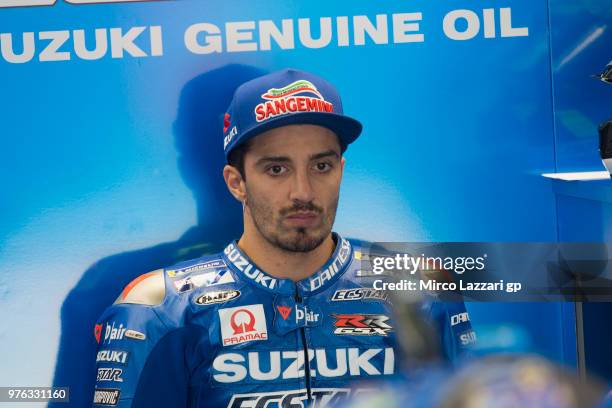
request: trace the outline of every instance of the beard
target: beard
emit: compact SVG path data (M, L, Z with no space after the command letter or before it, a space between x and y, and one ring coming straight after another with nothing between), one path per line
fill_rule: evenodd
M280 249L290 252L309 252L320 246L331 232L336 213L339 197L335 197L327 210L310 202L296 202L291 206L276 211L269 205L265 199L259 199L253 196L247 187L245 204L249 209L254 225L267 242ZM321 216L319 225L310 227L288 227L282 224L285 217L300 211L309 211L317 213Z

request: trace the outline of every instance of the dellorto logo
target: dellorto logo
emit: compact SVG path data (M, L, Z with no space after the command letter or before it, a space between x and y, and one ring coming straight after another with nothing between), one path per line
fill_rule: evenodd
M260 96L267 101L258 104L255 108L255 113L257 122L261 122L277 116L298 112L334 112L333 104L325 100L321 94L313 84L306 80L299 80L281 88L272 88ZM309 94L315 96L297 96L295 96L301 94Z

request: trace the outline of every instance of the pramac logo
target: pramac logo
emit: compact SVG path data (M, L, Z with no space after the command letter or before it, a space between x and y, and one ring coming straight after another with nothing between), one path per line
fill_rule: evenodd
M277 116L298 112L333 112L333 104L325 100L321 94L311 82L304 80L298 80L282 88L272 88L260 96L267 101L258 104L255 108L255 113L257 122L261 122Z
M247 309L239 309L233 313L230 319L230 324L233 330L233 334L241 334L255 331L255 316Z
M17 7L23 7L46 6L52 6L56 4L58 0L0 0L0 8ZM72 4L89 4L112 3L124 3L137 1L141 2L146 1L161 1L159 0L63 0L67 3Z
M218 311L220 320L221 335L223 346L230 346L252 341L258 341L267 340L267 328L264 310L262 304L256 304L254 305L248 305L231 308L223 308Z

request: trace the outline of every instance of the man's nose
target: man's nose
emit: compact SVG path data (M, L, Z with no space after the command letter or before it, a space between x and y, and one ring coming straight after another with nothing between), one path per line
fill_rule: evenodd
M309 172L305 170L301 171L296 171L294 174L294 180L289 198L293 201L311 202L314 198L314 191L313 191Z

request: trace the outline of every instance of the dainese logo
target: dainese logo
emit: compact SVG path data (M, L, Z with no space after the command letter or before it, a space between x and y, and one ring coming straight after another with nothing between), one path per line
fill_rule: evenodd
M290 314L292 309L290 308L292 307L284 306L277 306L277 308L283 319L284 320L286 320Z
M100 343L101 336L103 325L104 324L96 324L94 328L94 335L97 343Z

